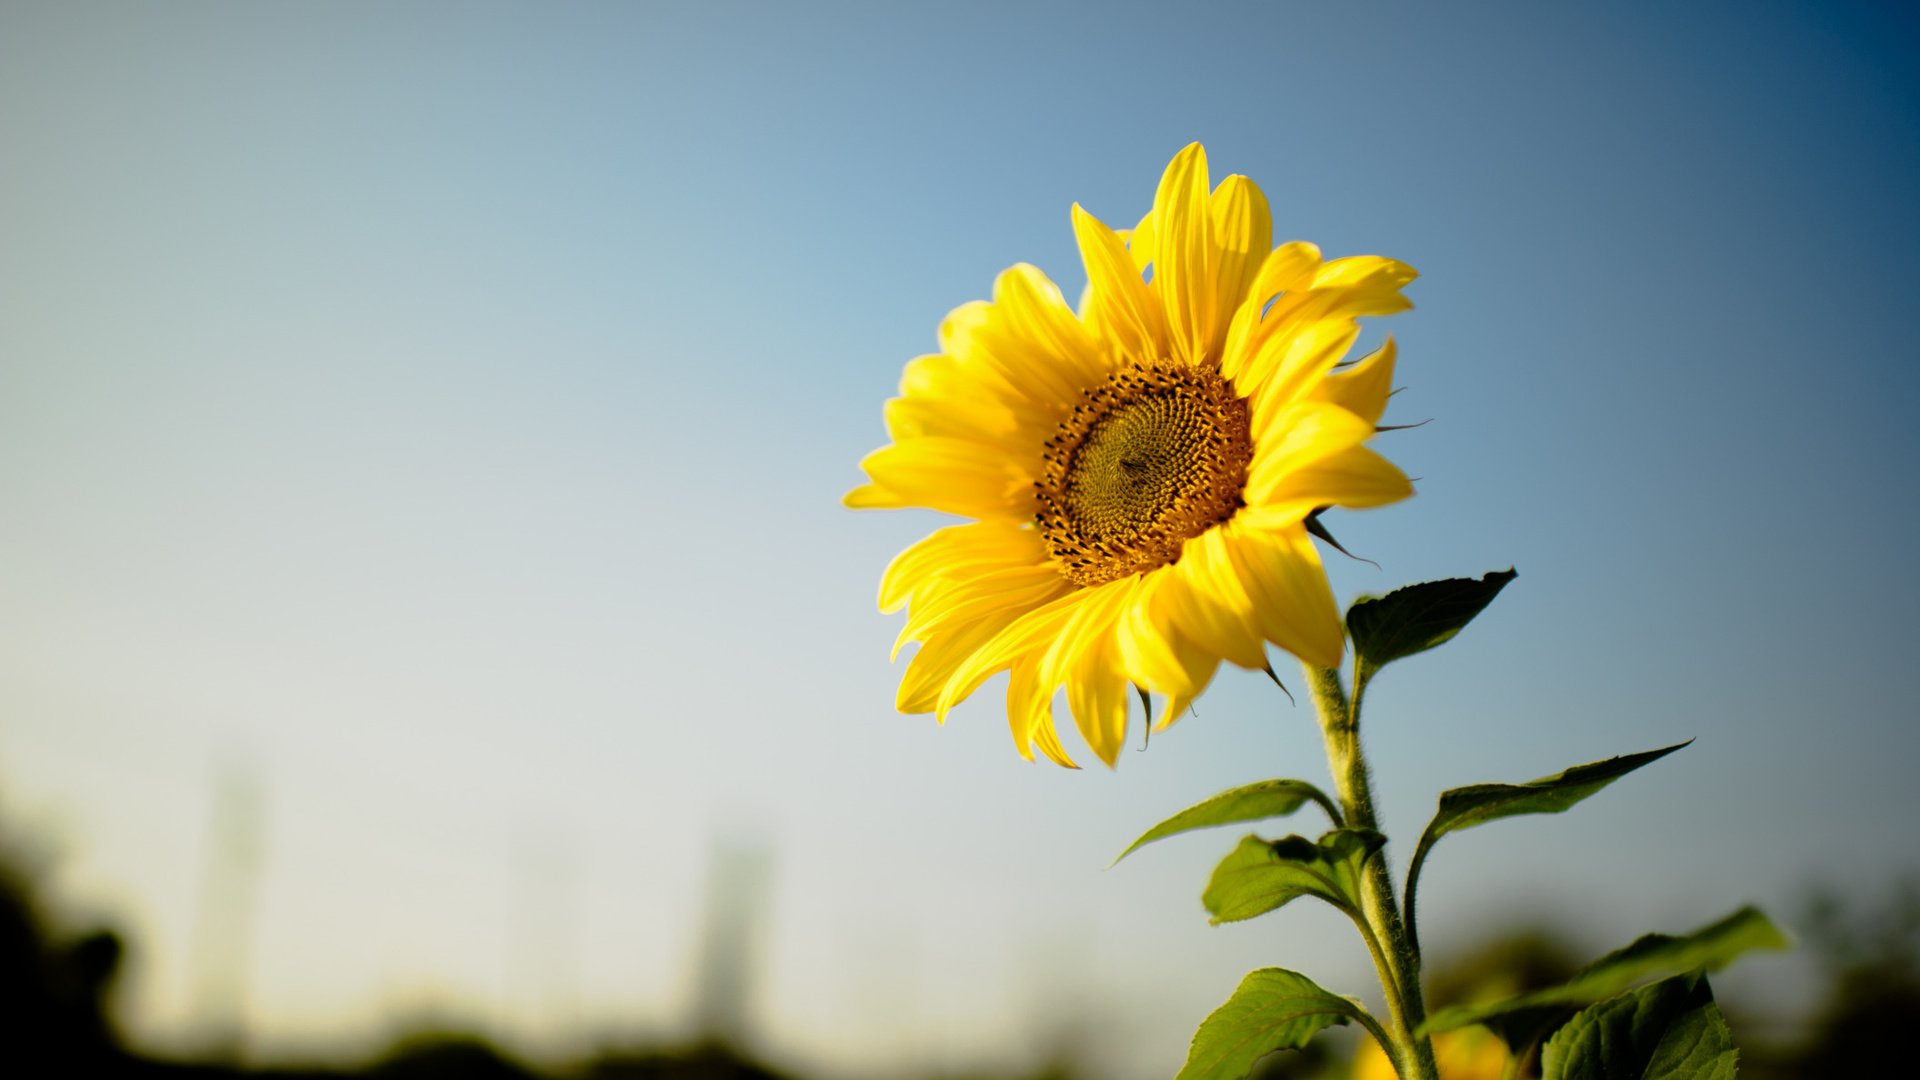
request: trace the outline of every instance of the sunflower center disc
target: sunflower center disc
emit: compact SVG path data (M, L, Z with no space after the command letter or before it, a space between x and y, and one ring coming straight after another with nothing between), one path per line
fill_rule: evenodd
M1240 507L1252 450L1248 405L1218 373L1172 363L1129 367L1088 392L1046 445L1044 476L1036 485L1040 509L1036 517L1047 546L1066 578L1086 587L1176 562L1184 542L1227 520Z

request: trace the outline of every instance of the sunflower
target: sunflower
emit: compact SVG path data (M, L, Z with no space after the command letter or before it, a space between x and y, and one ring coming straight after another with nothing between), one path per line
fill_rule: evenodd
M1409 497L1412 485L1398 468L1368 448L1392 386L1394 343L1346 364L1362 316L1393 314L1412 306L1399 293L1416 272L1395 260L1369 256L1324 261L1312 243L1272 245L1269 206L1257 185L1237 174L1211 187L1204 148L1190 144L1169 163L1148 213L1130 233L1113 230L1075 204L1071 218L1089 282L1078 313L1038 268L1017 264L997 277L992 299L959 306L939 326L939 352L909 361L884 417L892 442L861 461L870 482L844 497L853 508L928 507L972 520L936 531L896 556L880 581L879 609L909 612L895 649L919 643L897 691L899 710L940 716L1000 671L1009 671L1007 707L1016 749L1072 767L1053 725L1053 699L1061 687L1085 743L1111 767L1124 743L1133 688L1163 699L1154 730L1168 726L1206 689L1221 661L1268 671L1268 642L1318 667L1338 664L1345 633L1309 528L1325 507L1374 507Z

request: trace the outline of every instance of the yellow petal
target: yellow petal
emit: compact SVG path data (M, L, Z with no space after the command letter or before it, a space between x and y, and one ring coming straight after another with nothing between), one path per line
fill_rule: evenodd
M943 352L916 357L904 366L899 390L903 397L922 397L948 399L957 397L970 402L1002 403L999 386L982 383L977 370L965 367L953 356Z
M1014 666L1013 682L1008 682L1008 704L1014 702L1014 682L1023 682L1021 704L1027 736L1048 760L1067 769L1080 769L1060 743L1060 732L1054 731L1054 687L1038 688L1039 660ZM1030 762L1033 755L1026 753Z
M1166 729L1187 712L1198 695L1169 695L1165 698L1161 712L1152 725L1152 731L1157 733ZM1217 668L1217 659L1214 666ZM1208 678L1210 682L1211 671Z
M1274 502L1277 490L1290 474L1318 460L1359 445L1374 434L1374 427L1344 408L1321 401L1299 401L1267 415L1268 424L1254 428L1255 448L1244 496L1250 508Z
M1312 291L1327 295L1330 314L1348 317L1394 314L1411 308L1412 304L1399 291L1416 277L1418 273L1404 263L1376 256L1361 256L1337 260L1324 264L1315 275Z
M955 628L920 647L908 663L896 693L897 711L910 714L934 712L944 721L944 710L938 708L942 691L958 668L1020 615L1010 611L1006 620L984 619L972 624Z
M1250 367L1249 377L1255 381L1253 399L1255 411L1273 409L1306 397L1348 352L1360 332L1357 323L1348 319L1314 321L1289 334L1276 335L1268 340Z
M1157 229L1155 225L1153 213L1149 211L1134 229L1129 232L1125 238L1127 247L1137 270L1143 274L1153 262L1157 248Z
M1315 396L1345 408L1371 424L1378 425L1392 391L1397 347L1389 336L1379 349L1347 369L1329 374L1321 382Z
M1073 226L1089 279L1088 313L1111 339L1119 354L1132 359L1152 359L1165 355L1167 334L1164 314L1117 235L1076 203L1072 209Z
M941 690L936 705L936 713L943 718L950 708L968 696L990 677L1024 657L1043 655L1097 590L1081 589L1067 594L1020 616L983 643L957 666ZM1043 678L1040 684L1050 692L1058 681L1049 683Z
M882 576L877 603L882 613L897 610L917 588L940 576L966 577L1012 567L1043 565L1048 557L1038 532L1019 524L1004 522L979 522L942 528L905 549L891 561Z
M1263 637L1306 662L1321 667L1336 667L1344 650L1344 633L1337 607L1316 549L1302 524L1273 532L1244 527L1237 521L1230 524L1226 542L1236 570L1248 591Z
M1353 446L1286 471L1276 483L1264 488L1257 499L1250 498L1248 510L1242 513L1251 522L1267 526L1301 519L1318 507L1337 506L1356 509L1383 506L1412 496L1412 484L1397 466L1365 446Z
M1110 634L1111 629L1128 602L1137 592L1140 579L1137 574L1083 590L1084 599L1071 618L1055 636L1042 657L1038 679L1047 686L1059 686L1079 662L1085 651Z
M1301 241L1292 241L1275 248L1264 258L1245 299L1261 309L1278 294L1309 289L1322 265L1321 251L1315 244Z
M1349 287L1364 284L1383 289L1396 290L1418 277L1418 272L1408 265L1397 260L1379 256L1352 256L1326 262L1315 274L1312 285L1316 288Z
M997 373L980 365L965 363L952 353L938 353L915 358L903 368L900 390L901 397L963 402L970 406L996 406L1004 410L1013 410L1020 405L1021 395L1015 393ZM969 341L975 322L984 322L985 306L977 310L983 318L955 322L950 314L947 325L953 327L952 332L943 336L955 341Z
M1174 354L1192 364L1207 358L1213 335L1216 305L1216 255L1208 206L1209 182L1205 150L1196 142L1181 150L1168 165L1155 196L1153 214L1157 230L1153 287L1165 308Z
M1121 662L1133 679L1153 691L1168 694L1191 688L1192 680L1169 638L1170 622L1160 616L1160 594L1172 580L1171 572L1161 569L1144 575L1132 603L1121 615L1115 627L1116 644Z
M1014 455L1027 456L1031 451L1031 440L1010 412L994 403L975 403L957 399L945 401L926 396L888 399L883 412L889 437L894 441L930 436L956 438L992 445Z
M850 492L842 501L853 508L890 508L918 506L975 518L1029 519L1033 513L1032 476L1009 459L1005 453L987 445L957 438L928 437L908 439L871 452L860 464L874 483Z
M1015 743L1016 750L1022 758L1028 761L1034 760L1032 730L1031 721L1015 700L1017 681L1021 676L1021 666L1015 665L1010 676L1008 699L1008 713L1009 729Z
M1216 288L1222 314L1239 309L1270 250L1272 235L1270 210L1264 193L1246 176L1236 174L1226 177L1208 200L1214 238L1218 244L1220 257Z
M1221 369L1243 385L1268 382L1283 368L1289 373L1289 382L1269 391L1291 397L1324 371L1301 363L1302 339L1314 339L1316 350L1344 334L1357 333L1356 318L1392 314L1413 306L1398 291L1412 276L1411 269L1392 260L1366 257L1325 264L1312 271L1309 281L1295 280L1296 287L1275 298L1257 323L1237 317L1226 345ZM1252 295L1264 295L1270 286L1256 281Z
M1073 587L1048 565L999 571L967 579L945 579L938 588L914 596L910 617L897 638L893 651L894 658L908 641L929 641L944 625L968 623L1004 612L1022 613L1066 593Z
M1219 665L1219 657L1176 630L1162 594L1168 587L1178 587L1169 568L1143 575L1141 587L1114 627L1114 638L1118 659L1129 680L1164 696L1164 706L1154 730L1170 725L1208 686Z
M1178 629L1211 653L1245 668L1258 669L1266 664L1262 635L1254 616L1253 605L1223 543L1223 529L1215 528L1186 542L1180 561L1173 566L1174 580L1163 594Z
M902 378L901 395L914 398L995 405L1007 411L1023 431L1048 430L1058 422L1058 402L1036 393L1010 373L1022 369L1026 359L1018 355L1006 357L1005 333L996 328L1006 322L989 301L974 301L954 308L940 324L938 338L945 363L930 359L910 365Z
M937 338L942 353L955 359L959 371L988 388L996 399L1011 401L1025 396L1020 388L1006 380L1002 374L990 366L973 361L973 338L982 329L989 325L992 319L992 306L989 302L975 300L956 307L943 319L938 329Z
M1234 312L1229 322L1221 354L1221 374L1229 380L1238 378L1255 351L1247 343L1253 339L1255 328L1259 320L1259 308L1251 303L1242 303Z
M1239 379L1243 371L1253 360L1259 347L1275 327L1262 325L1270 301L1278 294L1307 289L1320 264L1320 250L1312 244L1297 241L1282 245L1266 255L1233 316L1222 352L1222 371L1228 378Z
M996 312L1009 334L1026 346L1018 355L1029 364L1018 373L1065 409L1085 390L1101 382L1109 368L1097 343L1067 305L1058 288L1038 269L1022 263L1000 274L994 289Z
M995 396L1021 412L1056 420L1063 400L1075 398L1083 387L1064 370L1060 359L1046 343L1030 339L1027 328L1002 300L1010 295L1023 302L1032 296L1031 288L1019 266L1004 272L996 284L996 301L957 309L942 326L942 347L960 362L961 368L992 389Z
M1079 769L1077 765L1060 744L1054 725L1052 710L1054 688L1041 686L1038 680L1038 658L1028 657L1015 663L1010 671L1008 694L1009 719L1018 751L1028 760L1032 760L1032 750L1037 748L1052 761L1066 768Z
M888 402L886 416L890 436L896 440L924 435L951 435L975 438L1017 448L1044 436L1058 423L1057 407L1038 407L1026 395L1013 392L999 375L980 363L965 363L949 354L932 354L911 360L902 371L901 396Z
M1115 765L1124 746L1131 693L1129 683L1114 662L1111 634L1102 632L1092 640L1070 674L1067 684L1068 703L1083 738L1091 749L1111 768Z
M1039 707L1041 703L1038 685L1035 678L1036 664L1031 658L1022 658L1010 667L1007 697L1007 705L1010 730L1018 752L1030 762L1033 758L1033 743L1032 732L1037 719L1045 710ZM1042 721L1050 725L1050 718L1042 717Z
M1072 769L1081 768L1066 752L1060 742L1051 717L1051 703L1044 723L1035 724L1032 730L1033 742L1036 747L1051 760L1064 767Z

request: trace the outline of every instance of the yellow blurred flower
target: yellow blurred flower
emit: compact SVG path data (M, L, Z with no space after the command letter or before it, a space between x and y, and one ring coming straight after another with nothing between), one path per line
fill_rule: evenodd
M1442 1033L1433 1038L1436 1061L1441 1080L1500 1080L1509 1055L1500 1039L1487 1029L1475 1027ZM1355 1057L1352 1080L1399 1080L1391 1062L1375 1040L1365 1039Z
M957 307L939 327L940 352L910 361L884 415L892 442L862 460L870 482L845 496L851 508L927 507L975 520L937 531L896 557L880 582L880 610L909 609L899 643L919 642L896 695L901 712L945 714L995 673L1009 669L1008 712L1017 749L1072 766L1053 728L1052 699L1061 686L1085 742L1111 766L1124 743L1132 686L1164 696L1156 728L1167 726L1207 687L1221 660L1259 670L1269 641L1318 666L1337 665L1345 646L1340 618L1305 520L1321 507L1377 507L1412 494L1404 473L1366 447L1392 389L1393 341L1354 364L1342 365L1363 317L1408 309L1400 290L1416 273L1401 262L1370 256L1323 261L1314 245L1295 241L1272 249L1268 202L1253 182L1236 174L1211 187L1204 149L1194 143L1170 162L1147 215L1131 233L1112 230L1076 204L1071 218L1090 284L1077 314L1040 270L1022 263L1000 274L991 299Z

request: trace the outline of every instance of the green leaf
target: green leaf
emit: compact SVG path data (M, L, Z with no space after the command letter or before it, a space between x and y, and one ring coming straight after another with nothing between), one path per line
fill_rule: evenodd
M1200 1025L1192 1041L1189 1057L1175 1080L1238 1080L1248 1075L1261 1057L1281 1049L1301 1049L1318 1031L1362 1016L1358 1002L1325 991L1303 975L1278 967L1251 971L1229 999Z
M1357 918L1360 907L1359 875L1365 863L1385 842L1385 836L1370 830L1337 829L1327 833L1316 843L1295 835L1271 843L1250 834L1216 868L1201 898L1214 924L1244 920L1272 911L1301 896L1316 896Z
M1521 784L1477 784L1442 792L1437 811L1416 845L1408 870L1405 921L1417 944L1416 899L1421 872L1434 844L1444 835L1502 818L1530 814L1561 813L1601 790L1624 775L1691 744L1692 740L1648 752L1625 755L1568 768L1560 773Z
M1382 597L1360 599L1347 611L1346 622L1356 653L1356 695L1377 669L1392 661L1437 647L1452 638L1488 605L1506 584L1518 576L1514 570L1491 572L1478 579L1458 578L1406 586Z
M1142 835L1114 860L1115 864L1146 844L1173 835L1202 828L1290 815L1309 799L1322 805L1337 824L1340 820L1339 812L1329 798L1314 785L1301 780L1278 779L1264 781L1222 792L1165 820Z
M1601 790L1624 775L1689 745L1689 741L1646 752L1624 755L1569 768L1560 773L1521 784L1479 784L1448 790L1440 796L1438 809L1424 834L1422 844L1429 844L1445 834L1511 816L1562 812Z
M1547 1042L1542 1055L1543 1080L1612 1080L1618 1076L1643 1080L1734 1080L1738 1055L1704 974L1690 971L1590 1006L1567 1023Z
M1602 1001L1646 979L1697 969L1717 970L1744 953L1757 948L1785 948L1789 944L1781 931L1756 908L1744 907L1725 918L1682 937L1651 933L1596 961L1562 985L1489 1003L1456 1006L1435 1012L1421 1028L1430 1034L1481 1022L1504 1034L1513 1027L1495 1022L1530 1010L1577 1009Z

